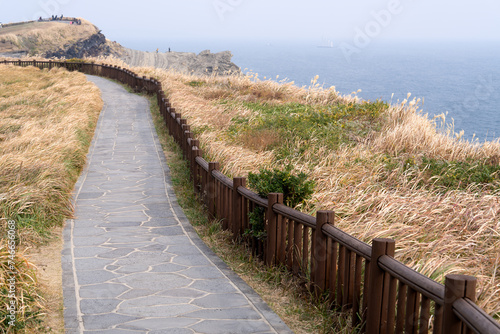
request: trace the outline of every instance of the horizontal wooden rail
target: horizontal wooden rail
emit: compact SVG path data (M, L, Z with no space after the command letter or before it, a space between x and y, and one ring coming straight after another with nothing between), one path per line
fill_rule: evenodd
M212 172L213 177L227 187L232 189L233 185L233 181L219 171L218 172L217 170Z
M260 197L259 195L244 187L239 187L237 191L241 195L245 198L262 207L267 208L268 206L268 199Z
M384 255L378 259L378 264L383 270L418 292L431 299L440 305L444 305L444 285L438 283L408 267L391 257Z
M323 232L329 237L333 239L337 242L348 248L348 249L369 261L371 260L371 246L348 234L332 225L324 225L323 228Z
M453 303L453 307L456 315L465 323L468 328L479 334L484 333L489 333L496 334L500 333L500 324L493 319L473 302L470 299L462 298L457 300Z
M196 157L195 160L196 163L202 168L206 171L209 171L209 163L206 161L201 157Z
M283 204L277 204L273 206L274 212L292 220L296 222L312 228L316 228L316 218L312 216L293 209Z

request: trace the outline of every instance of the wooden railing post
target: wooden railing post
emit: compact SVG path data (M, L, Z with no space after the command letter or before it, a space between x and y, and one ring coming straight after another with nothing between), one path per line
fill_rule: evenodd
M322 231L323 226L326 224L334 224L334 217L335 213L332 211L317 211L316 226L313 232L313 259L311 275L312 280L315 285L315 291L318 297L326 288L326 279L327 275L326 271L327 263L327 242L328 240L326 236Z
M243 231L243 223L242 225L243 219L243 196L238 193L238 187L246 187L246 178L242 177L234 177L233 180L233 184L232 209L233 207L232 214L232 225L233 239L236 240L242 235Z
M219 169L219 163L217 162L209 162L209 173L207 188L206 190L207 194L206 193L208 204L208 210L211 217L212 218L216 218L217 212L215 211L219 208L216 208L216 199L218 195L216 186L216 182L215 178L212 173L214 171Z
M175 141L174 131L175 115L176 111L175 108L171 107L169 108L167 108L167 112L168 124L169 135L173 137Z
M442 333L451 334L458 334L462 333L462 322L455 314L453 310L453 303L458 299L463 298L467 298L474 302L476 301L476 278L472 276L450 274L445 277L445 290L443 312L443 322Z
M197 146L193 146L192 151L192 172L194 191L196 193L198 193L200 189L199 189L198 185L200 174L199 176L198 168L199 170L198 165L196 162L196 157L203 155L201 151Z
M183 142L181 146L181 148L183 155L184 159L188 158L187 157L186 152L189 145L189 140L193 139L192 138L192 133L190 130L190 126L188 125L184 125L184 129Z
M389 307L394 307L394 305L388 305L389 297L389 286L390 276L381 269L378 264L378 258L383 255L387 255L393 257L395 252L395 241L391 239L374 239L372 245L372 251L370 265L370 274L368 304L366 329L368 334L382 333L386 333L387 317Z
M278 233L277 229L278 219L280 218L278 214L275 213L273 209L273 205L278 203L283 205L283 194L277 193L270 193L268 196L268 206L266 214L266 218L267 222L266 227L267 236L266 243L267 241L265 259L266 264L270 266L276 264L277 238Z
M185 136L185 128L184 128L187 124L187 119L183 118L180 119L179 130L179 144L182 150L185 146L184 140Z
M199 148L199 142L197 139L193 139L192 138L190 148L188 145L187 160L189 161L192 174L191 176L194 177L194 172L193 167L195 166L194 161L195 158L193 152L194 154L193 148Z
M174 130L173 128L174 137L175 141L179 144L181 143L181 141L179 137L180 131L179 126L180 128L181 121L181 117L182 117L181 113L175 113L174 122Z

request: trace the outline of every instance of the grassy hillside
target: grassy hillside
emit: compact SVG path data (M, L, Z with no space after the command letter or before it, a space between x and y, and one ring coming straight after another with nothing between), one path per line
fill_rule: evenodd
M257 80L254 76L218 78L202 78L147 68L133 69L140 74L159 78L173 106L186 117L199 138L207 160L221 162L224 172L231 176L244 176L263 167L282 167L291 164L296 172L306 172L317 185L314 196L301 210L312 213L320 209L336 210L336 226L368 243L374 238L383 237L396 239L396 258L420 272L442 283L446 274L456 273L473 275L479 279L478 304L496 317L500 317L500 233L500 215L499 176L500 146L499 142L471 143L461 140L449 126L436 127L445 119L430 119L419 111L419 99L408 99L391 106L379 101L361 102L354 96L340 96L334 88L322 89L313 80L310 88L299 88L291 84Z
M0 296L0 303L5 306L8 301L5 282L9 277L9 260L15 262L16 270L20 272L17 276L16 292L19 300L16 328L21 331L26 325L30 332L40 332L39 323L46 311L53 319L61 310L61 306L47 310L48 294L53 291L40 291L37 278L37 271L26 254L51 239L61 237L53 232L67 218L72 216L71 192L85 162L85 158L102 105L99 90L80 73L71 73L61 69L41 70L32 67L24 68L0 65L0 219L1 229L0 240L0 279L2 286ZM15 259L10 258L7 245L8 239L7 233L9 220L13 222L16 233ZM10 328L5 317L7 311L3 306L0 312L0 328L2 332ZM51 261L56 263L57 259Z
M87 39L99 32L98 28L88 21L82 20L82 25L72 25L65 21L35 22L7 27L0 29L0 53L15 52L27 52L29 56L38 55L42 55L48 52L65 49L79 41Z

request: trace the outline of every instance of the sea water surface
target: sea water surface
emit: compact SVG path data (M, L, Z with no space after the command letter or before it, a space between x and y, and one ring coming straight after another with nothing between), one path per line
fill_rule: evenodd
M424 101L419 105L422 112L430 117L445 113L448 124L453 121L455 133L464 130L464 139L494 140L500 136L500 42L416 42L396 41L388 42L374 41L367 46L351 53L346 53L341 47L341 43L334 44L331 48L319 47L321 43L306 41L266 41L260 40L246 41L170 40L161 42L155 41L147 41L124 43L128 47L148 51L160 49L198 53L206 49L216 52L230 50L233 54L233 62L244 70L258 73L260 79L268 78L279 81L285 79L292 81L299 86L310 86L312 78L319 74L318 82L325 87L335 86L336 90L343 94L350 94L362 90L356 94L365 101L379 99L393 103L406 99L408 94Z

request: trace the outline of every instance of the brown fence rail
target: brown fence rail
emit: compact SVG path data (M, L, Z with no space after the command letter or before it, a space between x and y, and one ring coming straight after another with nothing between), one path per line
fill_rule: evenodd
M34 66L42 68L63 67L71 71L80 71L87 74L97 75L117 80L139 92L143 91L157 96L160 111L169 132L182 149L184 156L190 163L194 189L207 206L211 216L222 221L223 227L231 231L235 239L248 241L254 254L260 256L267 265L283 265L296 275L308 276L316 293L326 293L334 305L352 315L352 325L362 333L440 333L444 334L467 333L500 333L500 324L476 305L476 278L463 275L447 275L444 286L394 260L395 242L389 239L374 239L371 246L334 227L334 211L318 211L316 218L283 205L283 195L272 193L265 199L246 188L246 179L238 177L230 179L219 171L219 163L205 161L202 157L199 141L194 138L186 119L172 107L159 82L152 78L141 77L128 70L113 66L85 63L42 61L1 61L0 63L21 66ZM265 209L267 238L263 240L242 236L249 225L249 215L257 206Z

